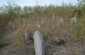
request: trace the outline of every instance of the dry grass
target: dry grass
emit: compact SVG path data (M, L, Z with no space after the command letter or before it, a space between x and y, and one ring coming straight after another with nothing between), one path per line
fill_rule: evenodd
M85 55L84 51L85 47L84 48L85 44L85 36L84 38L85 34L85 21L84 23L85 19L83 18L78 18L76 25L74 21L74 23L71 23L71 18L70 18L74 9L76 8L72 7L67 7L69 6L63 7L54 7L55 8L51 10L49 9L53 7L51 7L50 6L45 9L47 10L43 10L45 11L43 12L40 11L44 9L42 9L37 11L34 11L34 13L25 14L23 15L28 15L29 17L23 18L18 17L13 20L13 22L12 22L10 21L8 28L9 31L10 29L13 30L11 28L13 23L15 24L15 30L11 31L8 32L10 33L6 33L3 37L7 37L5 38L7 41L7 42L11 41L11 43L7 46L3 47L0 52L0 55L33 55L35 54L34 51L33 39L33 35L35 31L40 31L42 35L45 42L45 49L46 55ZM26 32L27 34L28 37L26 37Z

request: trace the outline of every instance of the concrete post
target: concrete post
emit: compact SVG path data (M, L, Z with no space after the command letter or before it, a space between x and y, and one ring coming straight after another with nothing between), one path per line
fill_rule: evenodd
M35 31L34 36L33 34L34 39L34 43L35 51L35 55L44 55L44 42L40 32L39 31Z

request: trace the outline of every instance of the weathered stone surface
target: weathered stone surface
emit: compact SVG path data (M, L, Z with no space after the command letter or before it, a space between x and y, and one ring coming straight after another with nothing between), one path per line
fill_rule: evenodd
M44 42L42 37L39 31L35 31L34 36L33 34L34 39L34 43L35 51L35 55L44 55Z

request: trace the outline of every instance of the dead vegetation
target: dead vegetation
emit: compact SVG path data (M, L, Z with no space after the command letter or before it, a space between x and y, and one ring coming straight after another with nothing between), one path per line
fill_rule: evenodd
M77 6L65 5L67 6L57 6L49 5L51 6L44 7L40 6L30 7L27 6L22 9L20 6L7 6L11 9L3 8L4 10L4 12L0 13L0 22L1 20L0 25L0 55L35 55L34 51L33 36L33 35L36 30L40 31L42 35L45 42L45 51L46 55L85 55L85 46L84 48L85 44L85 25L84 25L85 23L84 14L81 9L78 11L80 12L79 14L81 15L79 15L76 10L76 12L74 12L74 10L79 9ZM73 17L74 19L76 15L80 16L75 19L72 20ZM2 17L4 17L9 17L6 19ZM80 13L82 13L82 17L81 14ZM4 13L5 11L5 15ZM15 9L16 8L18 9Z

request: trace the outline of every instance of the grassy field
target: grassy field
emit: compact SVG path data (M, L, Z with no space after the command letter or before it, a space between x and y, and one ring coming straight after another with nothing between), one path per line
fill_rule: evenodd
M52 5L48 6L36 6L32 7L24 6L26 7L15 6L17 5L12 6L11 3L8 3L8 6L1 7L0 18L0 55L32 55L36 54L34 52L33 35L35 31L40 31L42 35L45 42L45 49L46 55L85 55L84 50L85 52L85 46L84 48L85 44L85 17L83 8L84 6L80 8L75 5L74 6L72 5L56 6Z

